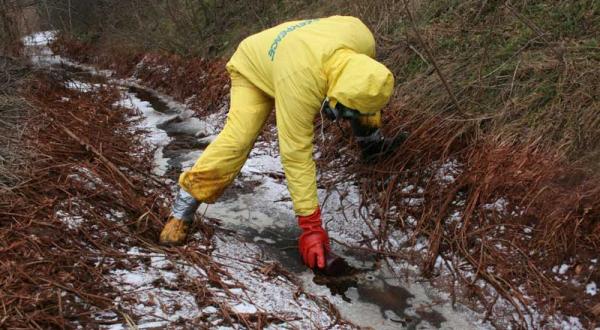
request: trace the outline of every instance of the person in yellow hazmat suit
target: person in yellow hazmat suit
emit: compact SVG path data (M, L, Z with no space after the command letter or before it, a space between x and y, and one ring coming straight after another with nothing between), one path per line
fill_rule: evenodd
M381 121L380 111L388 102L393 91L394 81L392 73L382 64L373 59L375 55L375 41L371 32L357 17L334 16L325 18L287 22L250 36L241 42L226 67L231 77L230 108L225 126L218 136L205 150L191 169L181 173L179 180L180 190L173 205L172 212L160 236L160 242L164 244L183 244L199 203L214 203L238 174L271 111L275 108L280 155L293 205L302 233L299 239L299 249L305 264L311 268L324 267L330 241L321 223L321 214L317 197L316 170L313 156L314 120L319 111L331 119L348 118L366 159L388 148L395 143L383 138L379 132Z

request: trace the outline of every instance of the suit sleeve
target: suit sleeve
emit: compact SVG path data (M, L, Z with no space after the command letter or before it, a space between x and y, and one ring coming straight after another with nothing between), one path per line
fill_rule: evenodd
M278 80L276 84L275 100L276 106L276 117L281 158L285 173L289 191L292 199L296 215L304 216L312 214L318 208L318 201L316 183L316 167L313 158L314 116L318 113L322 96L318 88L319 84L309 69L305 69Z

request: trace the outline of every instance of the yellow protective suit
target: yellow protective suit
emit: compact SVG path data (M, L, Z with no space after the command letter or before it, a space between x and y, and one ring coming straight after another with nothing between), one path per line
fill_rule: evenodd
M334 16L326 18L287 22L246 38L240 45L226 66L232 80L230 109L225 127L216 140L211 143L192 168L181 175L179 180L180 186L201 202L213 203L238 174L271 110L275 105L280 153L289 189L297 215L310 215L318 208L315 164L312 157L315 117L327 95L332 106L339 102L368 116L365 121L373 125L379 125L379 112L389 100L393 90L394 81L392 73L382 64L374 60L375 42L372 33L359 19L352 17Z

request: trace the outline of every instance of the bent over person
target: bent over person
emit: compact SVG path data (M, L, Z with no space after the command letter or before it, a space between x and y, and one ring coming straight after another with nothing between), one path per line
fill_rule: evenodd
M226 66L231 78L230 107L225 127L218 136L205 150L191 169L182 173L179 179L180 188L167 223L161 233L160 242L164 244L182 244L185 240L196 210L201 203L213 203L220 197L224 190L237 176L271 111L275 107L280 153L289 191L302 233L299 239L299 247L304 263L311 268L325 266L326 255L329 251L329 238L321 223L321 213L317 197L316 170L313 156L314 118L321 110L329 119L348 118L366 159L373 157L396 143L382 137L378 130L381 124L381 110L387 103L393 90L394 80L392 73L382 64L373 59L375 55L375 40L368 28L358 19L353 17L334 16L326 18L287 22L251 36L242 41Z

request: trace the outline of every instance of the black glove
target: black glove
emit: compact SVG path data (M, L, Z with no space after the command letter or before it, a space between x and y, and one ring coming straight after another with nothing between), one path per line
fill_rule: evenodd
M375 126L370 126L361 120L362 116L359 111L348 108L338 102L334 108L331 108L327 99L325 99L322 110L325 116L331 120L335 121L339 119L350 119L352 130L362 151L362 160L367 163L374 162L393 154L393 151L407 139L409 133L401 131L392 138L385 138L381 135L379 127L381 123L376 123Z
M359 141L358 143L361 148L363 161L369 163L377 161L388 157L407 139L408 135L406 132L399 132L395 137L391 138L382 138L376 141Z
M352 119L351 124L354 135L355 135L362 152L362 160L368 163L380 160L392 154L396 148L400 146L408 137L408 133L401 131L392 138L384 138L378 128L374 127L368 127L361 124L358 120Z

